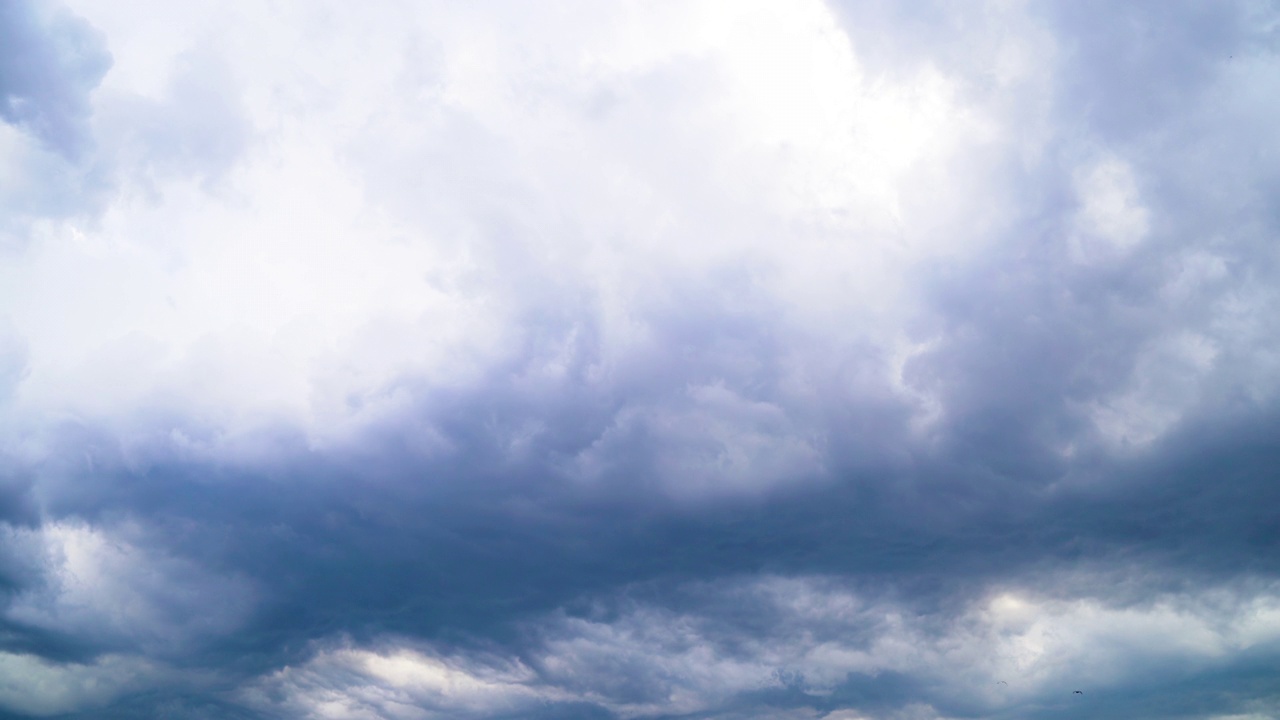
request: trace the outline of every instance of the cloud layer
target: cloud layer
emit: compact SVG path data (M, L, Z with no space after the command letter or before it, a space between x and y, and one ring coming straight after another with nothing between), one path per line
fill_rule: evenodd
M0 712L14 717L337 718L1067 718L1267 718L1280 711L1268 674L1280 655L1277 327L1280 70L1280 12L1265 3L896 5L818 2L641 4L278 3L9 5L0 15L0 594Z

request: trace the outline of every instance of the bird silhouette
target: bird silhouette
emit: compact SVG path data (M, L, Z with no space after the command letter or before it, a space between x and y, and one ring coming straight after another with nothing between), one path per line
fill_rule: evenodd
M1002 681L997 681L996 685L997 684L1006 685L1007 687L1008 683L1006 681L1000 680Z
M1074 692L1073 690L1073 694L1083 694L1083 692L1079 690L1075 690Z

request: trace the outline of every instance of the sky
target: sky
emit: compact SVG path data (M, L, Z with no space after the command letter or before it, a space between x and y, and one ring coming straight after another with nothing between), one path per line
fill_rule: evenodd
M9 0L0 5L0 718L711 720L1267 720L1280 714L1280 3L1270 2L703 0L128 2Z

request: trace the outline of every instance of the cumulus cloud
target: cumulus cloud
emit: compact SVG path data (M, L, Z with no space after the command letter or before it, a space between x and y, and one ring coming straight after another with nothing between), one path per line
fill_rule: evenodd
M921 4L814 2L648 4L253 3L11 4L1 14L0 232L0 661L25 680L0 689L7 713L77 717L580 717L853 718L1068 717L1236 717L1272 715L1277 700L1264 675L1276 652L1276 351L1277 13L1266 5Z

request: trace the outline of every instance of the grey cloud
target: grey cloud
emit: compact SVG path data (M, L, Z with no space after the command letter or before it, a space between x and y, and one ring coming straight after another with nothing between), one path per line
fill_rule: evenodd
M1085 559L1104 564L1139 558L1150 577L1128 590L1140 596L1166 581L1240 572L1274 573L1268 475L1273 459L1265 443L1275 422L1265 417L1236 418L1236 425L1171 437L1161 459L1117 465L1095 458L1091 484L1054 489L1051 473L1032 483L1016 473L1026 454L1039 458L1035 437L998 455L972 439L903 466L886 461L876 474L845 467L838 483L818 490L684 510L646 489L644 468L580 490L557 475L557 461L606 433L613 416L575 398L572 388L522 401L516 388L489 377L455 398L429 393L411 416L397 417L379 434L357 443L359 453L314 455L283 433L284 464L256 469L159 459L129 465L109 435L95 440L95 476L68 466L62 489L46 480L46 508L57 516L84 516L100 523L124 515L155 529L154 542L206 565L236 568L267 588L259 613L244 631L199 653L216 666L227 656L258 672L306 657L305 640L345 631L360 639L387 631L445 639L475 635L511 638L507 622L629 585L763 570L846 574L891 588L918 612L938 611L992 583ZM454 452L424 457L414 449L413 436L424 427L437 428ZM535 419L546 427L531 451L510 455L510 431ZM535 353L503 372L513 379L542 362ZM717 607L723 614L744 605L744 622L768 620L737 600ZM85 435L70 434L68 449L91 446ZM1106 596L1116 589L1102 582L1089 588ZM561 408L540 401L549 396L568 399ZM986 417L980 407L964 423Z
M983 491L977 481L945 476L947 467L921 472L927 484L884 487L880 482L842 484L817 494L703 509L692 515L622 488L619 498L568 496L534 474L505 481L500 468L469 473L470 460L430 462L408 456L403 466L377 470L357 461L318 458L260 473L224 469L213 482L208 468L157 465L139 474L117 469L106 495L63 496L50 507L59 514L90 512L101 521L125 511L159 531L154 541L208 565L234 567L268 588L257 619L233 640L206 645L205 663L230 653L246 670L306 659L305 640L338 632L349 632L359 642L390 631L466 644L481 636L512 643L510 621L595 597L608 598L618 587L650 582L655 601L671 603L669 582L759 571L837 573L892 594L907 612L946 615L986 586L1080 562L1140 564L1147 578L1128 574L1126 591L1143 597L1166 582L1196 582L1241 572L1270 573L1268 502L1241 504L1242 497L1256 497L1270 462L1264 457L1234 485L1207 494L1197 488L1221 470L1211 464L1172 483L1159 465L1141 473L1146 481L1117 477L1100 489L1031 496ZM746 628L789 627L746 598L710 599L693 594L685 602L728 625L725 642L753 636ZM1109 598L1125 587L1104 579L1075 589ZM1239 444L1216 451L1227 468L1244 457ZM458 404L484 417L483 406L473 401Z
M7 402L11 400L20 382L29 372L29 348L7 318L0 318L0 402Z
M1261 643L1246 618L1275 613L1275 589L1218 588L1195 596L1162 594L1140 607L1117 606L1091 598L1045 600L1032 589L1030 599L985 598L959 616L912 613L892 601L865 598L836 582L819 578L755 578L686 585L666 598L699 597L702 602L685 610L653 606L631 597L595 607L586 614L558 615L531 623L537 641L523 649L517 662L469 652L440 656L390 638L358 650L345 646L323 648L308 662L268 677L254 694L260 704L284 703L299 710L314 702L340 703L385 713L398 701L454 716L507 717L492 704L515 703L517 715L544 704L550 717L574 717L573 698L589 698L603 716L708 717L769 717L789 709L798 716L935 717L1056 717L1086 709L1107 717L1157 717L1181 701L1193 717L1197 706L1225 712L1266 706L1277 699L1265 691L1232 699L1232 687L1250 687L1278 650L1274 626L1263 625ZM1027 653L1043 653L1046 663L1076 666L1052 675L1022 664ZM1221 660L1221 645L1244 649ZM1077 686L1088 687L1087 699L1072 696ZM1186 640L1167 633L1174 626L1188 634ZM1000 688L991 681L996 676L1011 679ZM1166 700L1149 705L1157 692L1165 692ZM1036 615L1022 609L1027 604L1040 606Z
M62 153L74 157L83 151L88 140L87 122L90 111L89 95L110 66L111 61L100 35L82 20L60 10L21 1L6 4L0 11L0 73L0 117L11 123L20 123Z
M22 250L30 244L31 225L40 218L73 216L94 213L109 173L92 159L93 139L90 124L92 108L90 96L112 63L100 34L80 18L52 5L18 1L0 7L0 118L8 124L0 132L14 136L6 139L6 164L10 169L0 181L0 204L4 217L0 221L0 251Z
M1060 107L1064 118L1082 118L1090 128L1117 142L1139 142L1170 119L1199 114L1206 90L1234 66L1256 57L1274 54L1280 39L1280 29L1275 25L1274 9L1266 4L1234 3L1209 6L1181 1L1160 9L1134 4L1122 7L1106 7L1093 3L1055 4L1047 13L1075 70L1062 85Z
M192 673L217 675L207 686L157 680L158 690L123 692L108 711L119 717L307 717L309 693L354 697L352 708L375 714L394 703L441 710L430 688L402 687L334 657L336 646L377 654L403 646L465 660L462 669L483 675L485 658L519 659L534 675L502 675L531 705L472 709L473 717L843 717L1072 717L1206 717L1226 713L1274 713L1278 699L1265 679L1276 658L1275 638L1244 647L1226 629L1279 578L1277 543L1275 336L1274 171L1258 157L1275 149L1267 77L1236 78L1221 53L1273 63L1272 27L1230 6L1086 8L1062 5L1043 11L1041 30L1055 39L1047 150L1030 161L1001 156L992 204L1007 210L987 249L969 261L933 261L912 275L925 297L906 328L923 348L904 363L902 383L939 410L922 425L910 399L879 384L891 358L872 344L835 345L790 326L782 302L740 266L708 278L666 278L634 312L648 340L609 358L598 297L557 280L533 241L522 246L521 212L482 228L482 242L512 249L500 262L530 307L509 350L470 383L442 388L409 374L351 401L409 398L346 443L316 448L289 426L231 439L171 408L142 419L144 439L84 421L46 430L47 459L12 463L16 477L32 477L45 528L73 522L108 533L137 526L134 545L174 576L130 584L137 603L181 634L198 618L234 617L167 655L135 632L101 636L56 616L57 598L36 595L41 573L17 555L6 575L5 648L61 664L119 653L164 657ZM982 604L1001 588L1031 596L1064 633L1041 686L1002 706L981 663L1001 632L983 635ZM925 56L964 60L974 32L952 5L904 18L882 5L839 7L873 72ZM155 167L221 167L243 149L237 134L205 156L185 143L239 122L231 109L208 126L180 112L174 136L153 147ZM670 488L713 463L735 478L734 452L754 469L780 458L804 471L755 477L751 492L685 497ZM1067 694L1097 661L1123 668L1114 682L1098 677L1080 702ZM1156 643L1192 626L1220 655ZM1130 649L1106 644L1128 613L1146 628ZM258 591L223 597L215 589L228 577ZM234 460L236 441L268 448L251 461ZM459 136L484 145L483 131L457 118ZM425 211L404 194L385 203L408 214ZM1234 192L1195 191L1210 174ZM200 454L173 440L175 430L209 448ZM1004 97L976 80L970 91Z

